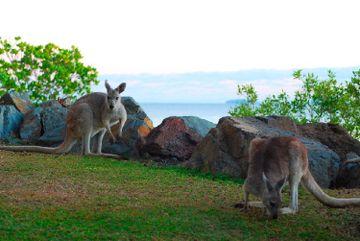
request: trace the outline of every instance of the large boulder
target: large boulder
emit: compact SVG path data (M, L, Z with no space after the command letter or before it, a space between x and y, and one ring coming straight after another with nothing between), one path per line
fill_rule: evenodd
M42 127L41 113L43 109L40 107L36 107L36 108L30 111L25 114L23 122L21 123L20 132L20 138L28 142L32 142L36 143L42 134L43 130Z
M269 117L265 118L247 117L242 118L224 117L219 122L217 126L211 130L196 148L189 161L185 162L183 165L190 168L195 168L215 174L225 174L233 177L242 178L246 178L248 163L248 150L250 142L254 137L296 136L308 147L309 155L310 169L316 180L321 186L326 187L331 186L339 170L340 160L339 156L333 151L326 146L317 141L302 137L296 134L297 127L291 120L284 117Z
M298 125L297 128L300 135L320 142L328 147L336 153L337 153L340 158L341 162L340 168L336 179L333 183L333 187L358 188L360 187L360 163L351 163L345 164L344 161L350 158L353 158L360 155L360 143L358 139L352 138L344 128L339 125L326 123L310 123L303 125Z
M0 139L7 139L13 137L17 137L21 122L23 121L23 114L19 111L17 110L15 106L11 105L0 105Z
M183 120L186 126L187 126L199 134L203 137L205 137L210 130L210 129L215 127L217 125L207 120L194 116L180 116L179 118Z
M139 156L139 148L142 142L144 142L144 138L148 136L150 132L153 128L153 123L138 103L131 97L122 97L122 102L127 112L127 120L124 127L123 132L122 138L114 143L110 143L109 133L107 133L104 138L102 151L105 153L110 153L122 155L127 157L132 156ZM116 135L119 127L119 123L111 128L114 136ZM92 138L95 146L97 143L96 138Z
M350 136L346 130L342 127L338 125L325 123L309 123L311 124L300 125L296 126L300 135L311 139L316 140L327 146L339 155L340 159L343 161L347 159L347 154L354 153L360 156L360 142Z
M64 139L66 131L66 120L68 109L64 107L57 101L53 100L45 103L40 106L43 108L41 115L43 128L43 133L39 139L41 142L46 143L53 144L62 142Z
M339 188L337 187L354 188L359 188L360 186L360 162L351 162L349 163L342 163L338 175L334 184L334 187ZM348 159L357 158L360 156L353 152L351 152L345 157Z
M19 111L23 114L25 114L29 111L34 107L31 102L29 97L27 94L23 93L10 92L3 95L0 99L0 105L12 105Z
M56 101L50 101L42 104L29 112L25 115L23 123L21 125L20 132L20 136L22 140L33 143L38 144L45 145L49 146L58 144L62 142L64 138L66 130L66 118L68 109L64 107Z
M152 130L150 134L146 137L144 142L141 148L141 153L145 156L149 156L156 161L159 161L173 164L177 163L182 162L190 158L193 151L202 138L202 136L192 128L187 125L183 118L177 117L168 117L157 127Z

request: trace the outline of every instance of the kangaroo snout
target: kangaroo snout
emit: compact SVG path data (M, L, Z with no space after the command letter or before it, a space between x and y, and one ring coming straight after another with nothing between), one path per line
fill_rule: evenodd
M114 105L110 105L109 107L111 110L114 109Z

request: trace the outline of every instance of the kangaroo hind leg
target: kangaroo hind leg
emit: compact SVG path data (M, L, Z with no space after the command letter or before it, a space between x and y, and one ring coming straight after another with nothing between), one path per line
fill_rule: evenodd
M84 134L82 141L82 150L84 155L90 155L91 153L90 148L91 132L88 132Z
M291 145L289 149L289 174L290 196L290 203L288 208L285 208L281 209L281 213L293 214L298 212L299 208L298 197L298 191L302 176L301 157L301 152L298 147L298 143L292 143L294 144L289 144Z
M298 174L293 175L291 173L289 178L290 192L290 200L289 207L282 208L281 211L282 214L293 214L297 213L299 208L298 199L298 190L299 184L301 180L301 175L296 175Z

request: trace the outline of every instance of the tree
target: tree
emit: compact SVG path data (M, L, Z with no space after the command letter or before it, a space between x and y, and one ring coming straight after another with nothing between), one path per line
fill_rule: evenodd
M302 80L302 86L300 90L296 91L292 99L288 94L282 90L279 94L270 96L259 102L255 88L251 85L238 85L238 94L246 97L246 101L231 109L229 113L233 116L256 116L277 115L288 116L298 123L302 124L309 123L324 122L341 125L348 130L350 134L356 138L360 139L360 70L353 72L353 76L350 81L338 82L334 73L328 70L328 78L320 81L319 77L311 73L303 74L301 70L293 72L293 78Z
M61 96L65 95L75 99L77 95L81 95L90 92L90 85L94 83L98 83L97 77L98 73L94 67L84 65L82 62L82 56L78 48L73 46L69 49L63 49L52 43L44 45L32 45L21 40L19 36L12 40L0 39L0 96L8 91L27 92L32 100L36 103L42 102L51 99L56 99Z

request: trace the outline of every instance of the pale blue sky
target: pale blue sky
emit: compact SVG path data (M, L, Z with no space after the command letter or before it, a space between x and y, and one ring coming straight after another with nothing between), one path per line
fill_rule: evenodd
M105 91L104 84L104 80L108 79L111 85L115 86L123 82L127 82L127 88L124 94L132 96L139 102L172 103L222 103L228 100L239 98L236 94L237 84L251 83L255 86L261 99L271 94L279 93L282 89L291 94L300 87L301 83L299 81L292 78L293 70L258 70L247 70L228 72L199 72L180 74L151 74L123 75L117 74L100 76L101 82L98 86L92 88L96 91ZM331 68L336 74L338 80L349 80L352 75L352 71L360 69L360 67L351 67L349 68ZM318 74L320 78L327 76L327 68L318 68L316 69L306 69L303 73L311 72Z

